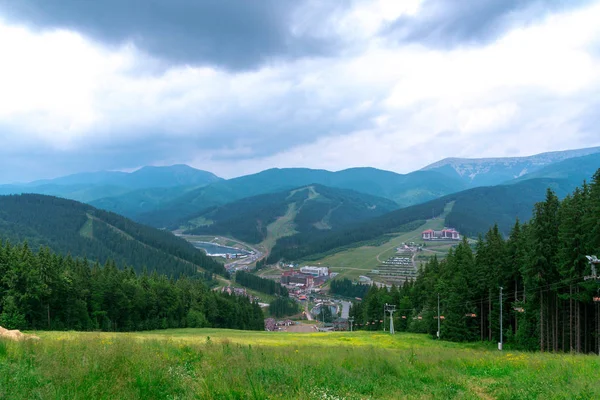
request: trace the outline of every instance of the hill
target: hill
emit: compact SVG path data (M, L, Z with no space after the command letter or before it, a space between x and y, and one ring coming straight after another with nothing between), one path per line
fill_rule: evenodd
M560 199L574 190L579 185L569 180L553 179L543 179L532 179L511 184L475 188L452 194L421 204L400 209L364 222L343 228L339 231L320 235L296 235L278 240L269 257L269 262L275 262L282 258L289 260L296 260L308 257L314 258L319 255L338 250L348 246L356 246L366 241L380 239L386 235L411 231L424 224L426 220L442 214L447 203L453 202L453 206L446 216L445 225L457 228L462 235L475 236L488 230L495 222L503 234L508 234L517 217L523 222L530 218L534 204L545 199L547 188L552 188Z
M114 196L97 198L89 201L89 204L95 207L109 211L114 212L135 220L138 215L151 212L160 209L174 200L182 196L186 193L197 188L194 186L176 186L174 187L143 188L118 194Z
M109 260L113 260L119 265L131 266L140 273L144 268L171 276L196 275L200 268L214 273L225 274L223 265L214 261L185 241L166 231L160 231L134 222L116 214L97 209L91 206L70 200L35 194L0 196L0 238L9 240L13 243L27 241L31 247L48 246L54 251L104 263Z
M222 206L209 209L196 215L187 223L200 225L187 231L188 234L205 234L226 235L250 243L256 243L298 233L313 234L320 232L337 230L346 225L378 216L398 208L393 201L345 189L338 189L315 184L291 190L245 198Z
M128 198L130 192L141 189L158 188L164 189L179 188L177 195L181 195L185 190L181 188L198 188L222 179L209 172L195 169L185 165L175 165L166 167L144 167L131 173L106 171L76 174L49 180L43 180L17 185L0 185L0 195L32 193L51 195L79 201L88 202L108 197L124 196ZM143 193L134 195L139 203L146 199ZM147 198L152 199L156 192L154 192Z
M433 171L419 171L404 175L372 168L354 168L336 172L298 168L271 169L255 174L215 183L199 189L193 190L166 204L159 210L137 216L136 220L157 227L172 226L174 221L179 221L208 208L225 204L244 198L263 194L280 192L308 185L316 184L339 189L348 189L374 196L385 198L393 201L401 207L420 203L464 189L464 184L458 179L454 179Z
M534 172L522 176L508 183L514 182L518 182L530 179L544 178L568 180L578 185L585 180L589 181L594 172L600 167L600 153L596 153L580 157L572 158L546 166Z
M600 153L600 147L544 153L527 157L485 158L476 159L456 158L448 158L424 167L422 171L436 171L454 179L459 179L469 187L490 186L500 184L530 174L529 179L536 177L550 177L545 175L536 175L532 173L565 160Z
M84 173L75 174L50 180L45 180L35 181L25 185L28 187L35 187L46 184L63 185L74 185L78 184L95 185L106 185L123 186L132 189L155 187L196 186L200 186L219 181L221 179L210 172L196 169L186 165L174 165L161 167L151 166L146 166L132 172L105 171Z

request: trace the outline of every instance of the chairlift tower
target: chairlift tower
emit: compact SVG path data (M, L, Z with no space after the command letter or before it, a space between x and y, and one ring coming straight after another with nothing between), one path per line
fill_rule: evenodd
M596 265L600 264L600 260L594 255L590 256L589 255L585 257L588 259L591 269L591 275L587 276L584 277L584 280L600 280L600 276L598 276L597 272Z
M600 260L594 255L586 256L590 264L591 270L591 275L584 277L584 280L594 280L600 283L600 277L597 272L596 265L600 264ZM599 286L597 295L593 297L593 302L600 304L600 288ZM599 345L598 354L600 357L600 347ZM599 329L598 335L600 335L600 324Z
M354 317L350 317L348 320L350 324L350 330L352 333L353 329L353 325Z
M389 312L390 316L390 329L389 331L391 335L395 334L393 322L393 314L396 310L396 306L395 305L391 305L386 303L385 306L385 312Z

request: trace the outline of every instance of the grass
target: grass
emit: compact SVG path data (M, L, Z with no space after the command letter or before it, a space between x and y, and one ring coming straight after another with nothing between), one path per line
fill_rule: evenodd
M0 399L38 398L101 399L398 399L453 399L523 399L600 398L600 386L597 379L600 362L599 356L541 354L497 351L480 344L467 345L434 341L424 335L398 334L393 337L382 333L357 332L351 333L291 333L249 332L206 329L184 329L131 334L38 332L41 341L20 343L0 341Z
M309 264L318 264L330 267L333 272L338 272L340 276L356 280L361 275L366 275L379 266L384 261L396 254L396 248L403 243L410 242L423 243L421 236L422 231L428 229L433 229L438 230L444 227L445 217L451 210L455 203L451 202L446 205L444 212L441 216L428 220L422 225L412 231L393 235L390 240L377 246L363 246L342 251ZM430 255L437 254L443 257L447 252L450 246L445 242L445 246L441 247L437 253L429 252L424 252L428 259ZM433 249L438 244L429 242L427 249Z
M89 214L88 217L85 223L81 228L79 232L80 235L87 238L93 239L93 220Z
M286 214L278 218L273 222L267 226L267 237L261 242L260 246L270 251L274 246L277 240L280 238L293 235L298 232L294 228L294 220L298 211L295 203L289 203Z

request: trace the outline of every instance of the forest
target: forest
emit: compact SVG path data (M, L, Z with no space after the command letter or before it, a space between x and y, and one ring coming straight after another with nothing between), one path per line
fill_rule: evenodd
M381 329L384 303L396 304L396 329L436 335L438 324L438 298L440 311L440 338L452 341L489 341L496 342L500 340L500 306L502 305L502 326L503 342L515 349L588 353L600 351L600 279L593 276L592 268L586 256L600 253L600 169L590 184L584 183L561 201L551 189L547 190L545 200L534 205L532 218L527 224L516 221L508 238L504 237L495 225L473 245L464 240L441 261L434 257L422 267L415 281L388 290L371 287L361 303L354 303L351 312L358 329Z
M279 283L274 281L270 279L263 278L248 272L242 271L237 271L235 275L235 282L250 289L251 289L267 294L272 295L276 295L286 297L289 295L287 289Z
M446 205L451 202L455 203L445 219L445 226L454 227L467 236L475 236L488 230L491 223L497 223L501 234L509 234L516 216L522 220L528 220L531 216L534 203L544 200L546 188L551 187L559 198L563 198L575 188L577 184L565 179L532 179L523 182L489 187L479 187L452 194L424 203L400 209L366 221L352 223L334 231L321 231L314 229L279 239L270 254L268 262L273 263L282 260L292 261L317 259L335 252L367 242L383 238L389 234L410 231L417 228L433 216L438 216L442 214Z
M357 283L353 283L350 279L345 278L343 279L338 279L331 281L330 288L330 294L337 295L347 297L358 298L362 298L369 292L370 285L366 284Z
M45 246L36 252L32 251L27 243L13 245L8 242L0 242L0 325L8 329L134 331L189 327L207 327L258 330L264 330L264 319L262 311L257 303L252 303L245 297L223 294L210 290L199 274L194 277L183 276L178 279L169 278L154 271L137 273L130 267L119 268L111 260L102 265L79 258L59 255Z
M298 303L294 300L288 297L278 297L269 304L269 312L273 317L278 318L286 316L290 316L296 314L300 311L300 307Z

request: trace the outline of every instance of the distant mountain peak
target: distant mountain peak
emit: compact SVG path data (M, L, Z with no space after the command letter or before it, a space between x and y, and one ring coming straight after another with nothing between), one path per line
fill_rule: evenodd
M600 153L600 147L587 148L563 151L559 151L542 153L530 156L516 157L474 158L446 158L422 168L421 171L429 171L433 170L444 173L449 176L459 177L470 185L475 186L493 185L501 183L511 179L515 179L538 170L549 165L569 159L581 157L593 154Z
M449 157L433 163L420 170L429 170L439 168L448 165L454 166L462 164L480 165L493 164L497 164L512 165L523 162L529 162L535 165L547 165L551 163L560 161L572 158L584 156L596 153L600 153L600 147L586 148L562 151L546 152L530 156L508 157L473 158L465 158Z

